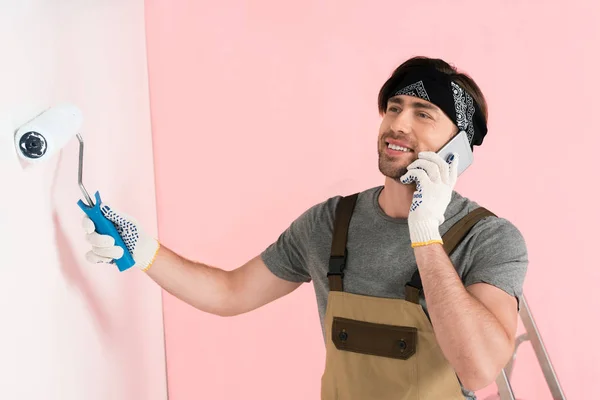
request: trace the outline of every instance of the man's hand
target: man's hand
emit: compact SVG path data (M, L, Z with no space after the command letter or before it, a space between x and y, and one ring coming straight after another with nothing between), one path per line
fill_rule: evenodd
M129 251L132 255L135 262L135 266L145 271L149 268L153 261L160 246L158 241L143 231L135 220L131 217L112 209L107 204L101 204L101 210L105 217L113 223ZM115 241L113 237L109 235L102 235L96 232L94 223L90 218L84 215L82 223L83 228L86 234L86 239L92 246L91 250L86 253L86 258L89 262L96 263L111 263L123 255L123 249L115 245Z
M404 184L416 183L416 187L408 218L412 247L422 246L434 243L442 243L439 227L445 220L444 214L451 200L453 190L457 180L458 154L452 154L447 162L434 152L421 152L418 159L408 166L408 172L399 179Z

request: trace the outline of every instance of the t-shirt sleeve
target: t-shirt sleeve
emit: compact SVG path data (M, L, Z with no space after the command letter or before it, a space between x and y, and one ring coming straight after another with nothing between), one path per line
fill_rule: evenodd
M311 278L307 263L308 253L311 242L312 232L314 225L315 217L324 204L319 204L312 207L306 211L291 223L287 229L281 233L277 240L266 248L261 254L262 260L270 271L278 277L282 279L294 282L310 282Z
M472 250L471 265L465 277L465 286L481 282L493 285L514 296L518 299L523 293L523 285L528 265L528 254L525 240L520 231L506 219L494 217L475 226L474 244Z

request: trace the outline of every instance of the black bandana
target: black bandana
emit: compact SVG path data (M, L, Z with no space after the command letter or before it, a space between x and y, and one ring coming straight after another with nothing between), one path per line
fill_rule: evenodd
M392 96L404 95L415 96L437 105L456 125L460 131L466 131L471 147L481 144L487 132L487 127L482 113L470 94L446 75L434 69L419 69L407 73L403 78L396 91L392 92Z

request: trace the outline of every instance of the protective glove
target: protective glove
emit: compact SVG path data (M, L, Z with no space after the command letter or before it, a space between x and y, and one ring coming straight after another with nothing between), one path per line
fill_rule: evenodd
M124 214L116 212L103 202L100 208L104 216L114 224L118 232L133 258L135 262L134 267L147 271L152 264L160 247L160 243L154 238L145 233L139 226L135 219ZM84 215L82 225L85 232L87 241L92 245L92 250L86 253L86 258L89 262L96 263L112 263L123 255L123 249L115 245L115 241L113 237L109 235L103 235L96 232L94 222L86 215Z
M421 152L418 159L408 166L408 172L400 178L401 183L406 184L416 183L416 187L408 218L408 222L412 248L437 243L443 244L439 229L440 225L445 221L445 212L451 200L454 187L457 180L458 154L452 153L447 162L434 152Z

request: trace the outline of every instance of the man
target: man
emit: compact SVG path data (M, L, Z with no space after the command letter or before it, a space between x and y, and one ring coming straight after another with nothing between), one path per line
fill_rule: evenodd
M458 153L445 160L435 153L461 130L467 132L471 147L481 144L487 132L487 104L475 82L442 60L416 56L399 66L380 90L378 102L382 118L378 139L379 169L385 177L385 184L351 196L336 196L310 208L261 253L236 270L228 271L183 259L143 232L133 220L104 205L104 214L115 223L137 265L168 292L203 311L226 317L251 311L293 291L306 281L314 283L327 353L322 382L322 399L417 399L426 400L474 398L473 392L491 384L512 355L517 324L518 302L528 263L525 241L515 226L454 191L460 159ZM97 234L91 221L84 216L84 228L93 247L86 257L92 262L110 262L123 254L111 237Z

